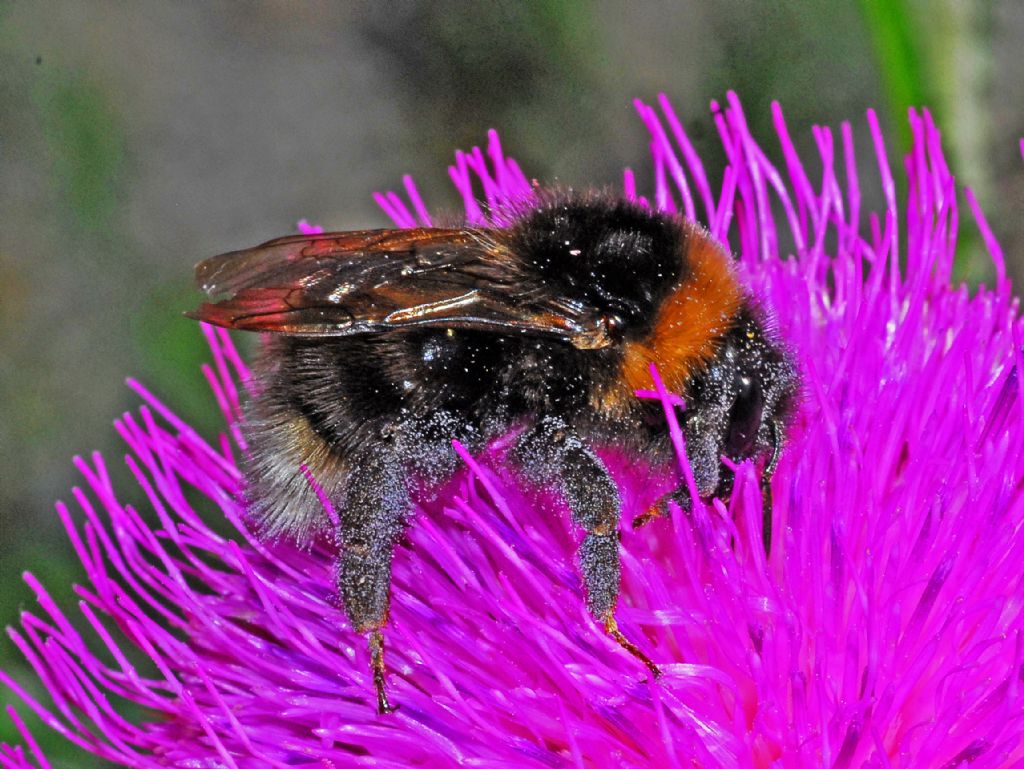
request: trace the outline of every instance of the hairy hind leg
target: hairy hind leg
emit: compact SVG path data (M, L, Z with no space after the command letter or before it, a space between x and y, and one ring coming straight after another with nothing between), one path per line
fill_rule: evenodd
M479 432L449 412L436 411L424 418L414 418L391 425L387 431L391 441L388 448L355 460L348 481L345 504L341 516L341 552L340 586L347 615L357 632L368 633L374 681L379 711L385 713L393 710L386 693L383 628L388 616L393 548L411 508L409 474L421 484L420 492L428 490L451 475L458 462L450 441L455 437L472 449L480 442Z
M586 534L579 548L580 565L585 588L588 611L618 644L644 664L656 678L660 673L659 669L638 647L627 639L618 628L615 612L620 586L621 573L618 526L621 506L618 490L600 458L578 438L562 420L546 418L519 439L515 453L529 480L538 484L556 481L564 496L574 521L585 529Z
M379 713L388 713L393 709L386 695L383 628L388 616L393 548L411 507L405 470L397 456L384 453L365 457L352 471L348 480L345 504L341 512L341 545L339 584L346 613L355 630L360 633L369 633L369 647Z

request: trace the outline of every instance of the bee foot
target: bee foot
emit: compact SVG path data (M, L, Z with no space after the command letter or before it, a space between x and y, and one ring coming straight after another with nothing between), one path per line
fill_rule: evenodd
M384 638L381 630L374 630L370 636L369 643L374 684L376 692L378 713L382 715L395 712L399 706L391 706L385 688Z
M619 629L615 618L613 612L610 611L603 616L602 621L606 632L624 649L645 665L652 675L654 679L660 678L662 673L659 667L642 651L637 646L627 639Z
M683 510L689 510L691 506L689 492L684 489L677 489L661 496L642 514L633 519L632 528L636 530L645 526L658 518L666 518L670 516L669 502L675 501Z
M634 518L631 525L633 530L637 530L647 525L658 518L666 517L666 513L664 509L658 507L658 505L654 505L644 513Z

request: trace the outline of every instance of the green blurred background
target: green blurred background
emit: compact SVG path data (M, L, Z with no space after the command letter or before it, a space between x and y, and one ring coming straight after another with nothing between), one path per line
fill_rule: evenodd
M707 104L730 88L739 92L754 130L772 148L768 103L781 100L792 131L808 149L810 124L853 120L866 174L871 174L863 115L869 105L880 109L892 150L906 146L906 106L929 105L937 115L957 179L975 188L1006 251L1015 280L1024 279L1024 168L1016 142L1024 131L1024 6L1019 0L817 0L797 3L708 0L645 2L552 0L253 3L60 0L0 3L0 621L9 624L35 603L18 575L29 568L67 605L72 581L82 578L51 507L77 481L69 458L98 448L115 461L122 453L110 421L136 402L122 383L126 375L138 376L201 429L211 433L217 420L198 368L206 353L196 326L179 314L198 300L190 285L191 266L207 255L290 232L301 216L336 229L386 225L369 192L395 186L403 173L413 173L431 206L454 207L445 172L453 149L481 142L492 126L531 176L581 185L617 183L626 164L644 170L646 140L629 100L667 92L714 171L721 167ZM992 277L976 236L968 234L961 249L960 274L973 282ZM59 766L95 766L101 763L77 756L37 725L35 732ZM23 682L31 678L12 644L1 640L0 665ZM15 736L5 716L0 715L0 741Z

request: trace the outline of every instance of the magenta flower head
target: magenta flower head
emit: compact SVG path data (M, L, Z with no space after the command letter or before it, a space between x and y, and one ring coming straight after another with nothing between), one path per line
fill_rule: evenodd
M251 375L224 331L204 326L213 356L205 372L226 420L221 436L201 437L142 385L130 382L144 404L116 424L130 451L126 461L149 502L145 511L122 503L100 456L76 460L86 483L73 493L77 509L56 506L85 570L74 620L29 573L25 577L40 601L9 634L49 693L41 702L5 674L0 677L47 725L86 751L131 767L836 767L1007 767L1024 765L1024 481L1022 327L998 245L969 190L966 209L996 265L996 285L974 291L950 285L962 209L930 115L910 112L914 146L904 163L907 198L901 203L879 123L869 111L867 153L877 164L886 207L864 212L852 127L814 128L814 164L798 156L779 107L773 113L783 163L775 165L748 129L739 102L732 94L712 111L729 166L713 185L668 101L636 105L651 137L654 189L645 197L627 170L624 196L696 220L736 253L741 278L771 315L801 372L801 401L773 480L773 541L769 556L763 547L760 472L749 462L738 465L732 498L693 505L635 530L628 523L690 469L676 428L677 465L650 468L612 451L604 456L621 492L623 572L618 625L663 671L656 681L588 616L575 552L581 536L556 496L527 491L503 462L502 444L474 456L458 447L464 466L434 497L422 499L395 555L388 639L391 691L401 710L378 716L365 640L347 625L335 591L334 545L328 538L305 550L256 537L241 501L241 408ZM451 175L472 224L496 223L493 212L527 209L536 190L491 134L486 150L457 155ZM377 196L384 210L402 227L431 224L428 211L408 178L404 193ZM0 767L51 766L15 708L8 708L24 743L0 747ZM670 426L680 404L657 387L637 396L662 398ZM223 537L210 523L227 518L233 533Z

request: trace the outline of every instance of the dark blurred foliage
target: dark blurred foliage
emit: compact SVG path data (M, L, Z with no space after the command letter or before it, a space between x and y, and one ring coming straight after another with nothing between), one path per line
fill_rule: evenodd
M314 3L180 3L62 0L0 3L0 521L0 621L35 603L18 574L29 567L67 604L78 572L51 506L76 482L70 456L100 448L116 469L121 452L110 421L135 403L122 381L127 374L141 378L202 431L213 432L218 421L198 368L206 353L196 326L179 314L198 300L190 284L191 265L206 255L289 232L302 216L336 229L385 225L368 194L413 173L431 206L454 207L445 171L453 149L481 143L488 128L500 128L507 149L539 180L581 185L617 185L624 165L645 169L645 140L630 99L668 93L716 178L722 163L707 105L730 88L739 92L754 130L772 147L769 103L781 101L793 136L809 151L811 125L853 121L865 175L873 173L863 115L869 105L880 109L891 151L907 146L906 107L929 104L938 117L958 179L976 188L1019 282L1024 278L1024 169L1016 143L1024 131L1024 6L1015 0L815 0L798 3L735 0L619 1L531 0ZM991 279L972 226L962 219L961 274L973 280ZM47 736L46 748L61 766L92 764ZM23 662L7 642L0 646L0 665L27 681ZM145 508L122 469L126 498ZM12 738L10 723L2 719L0 739Z

